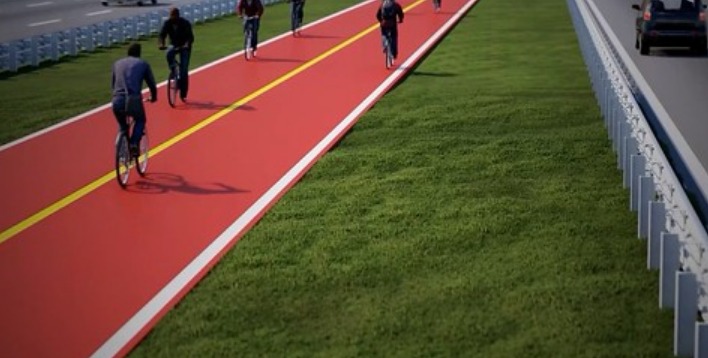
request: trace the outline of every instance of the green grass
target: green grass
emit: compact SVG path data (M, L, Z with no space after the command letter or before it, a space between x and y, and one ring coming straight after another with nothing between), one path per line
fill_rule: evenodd
M429 356L528 357L671 357L672 314L657 308L658 275L645 269L645 242L636 239L636 217L626 209L628 201L580 55L565 3L557 0L483 0L409 77L370 110L336 148L323 157L160 323L132 353L135 357L242 356L335 357L366 356L396 357ZM121 49L88 56L9 78L18 83L52 75L70 76L92 66L104 77L110 62L125 51ZM235 30L229 19L197 28L201 49L217 43L204 62L232 51L222 38ZM97 85L102 94L89 102L88 83L76 80L84 92L77 98L66 93L63 101L47 94L41 98L75 106L75 113L108 100L107 80ZM308 1L308 17L322 6L321 14L354 2ZM39 107L29 96L16 105ZM0 94L13 94L2 80ZM88 100L83 106L72 102L79 98Z
M627 209L627 200L579 52L564 1L483 0L404 82L380 101L332 152L328 153L154 330L134 351L134 356L253 356L324 357L359 356L602 357L672 356L672 316L657 309L657 276L645 269L644 243L635 238L636 219Z

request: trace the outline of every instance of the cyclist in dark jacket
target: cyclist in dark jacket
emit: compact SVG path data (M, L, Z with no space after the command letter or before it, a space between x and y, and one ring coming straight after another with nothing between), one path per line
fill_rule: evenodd
M192 45L194 41L194 36L191 23L187 19L180 17L180 13L178 8L174 7L170 9L169 18L164 22L159 35L158 44L161 49L165 49L165 41L168 36L172 47L166 52L166 57L169 68L172 69L175 65L175 58L178 53L180 57L180 66L179 70L180 76L178 86L180 90L180 97L183 102L186 101L189 88L189 82L188 71L191 54Z
M152 70L149 64L140 58L141 54L141 45L137 43L133 43L128 47L127 57L117 60L112 67L112 77L111 86L113 98L112 99L112 107L114 115L120 127L121 131L128 132L128 126L126 118L129 115L133 117L135 123L132 135L129 139L131 152L132 155L137 155L137 149L145 127L146 117L142 97L142 87L143 81L147 84L150 90L150 101L153 102L157 101L157 89Z
M258 31L260 22L260 18L262 17L264 10L263 3L259 0L239 0L236 9L238 16L242 18L244 17L255 17L248 20L246 20L252 24L253 33L252 48L253 54L255 57L258 43Z
M391 51L394 59L397 58L398 52L398 38L397 23L403 23L404 15L401 5L394 0L383 0L381 6L377 9L376 18L379 21L383 40L385 41L385 36L387 32L390 32L391 38Z
M304 16L304 12L305 0L289 0L287 1L291 3L290 10L291 17L293 16L297 16L298 22L302 27L302 25ZM290 29L295 33L296 29Z

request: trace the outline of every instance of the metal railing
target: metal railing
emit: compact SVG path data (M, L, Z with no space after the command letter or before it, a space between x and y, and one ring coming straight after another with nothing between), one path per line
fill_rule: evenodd
M169 9L165 8L148 13L94 24L3 43L0 43L0 72L10 71L14 72L25 66L37 66L43 62L51 60L55 61L65 56L74 56L82 52L90 52L96 49L152 36L159 32L163 22L168 16ZM236 0L206 0L198 3L186 4L180 7L181 16L196 24L235 13ZM263 0L264 6L283 1L281 0Z
M585 0L567 0L583 56L587 66L591 81L618 159L618 167L624 171L624 186L630 189L630 210L638 212L638 238L647 238L647 268L659 270L660 280L659 307L674 309L674 354L678 356L708 357L708 324L701 321L708 321L708 235L640 107L632 90L648 91L645 83L628 70L628 55L621 56L623 48L593 3ZM671 120L663 110L655 111L662 122ZM649 101L649 105L659 107L658 103Z

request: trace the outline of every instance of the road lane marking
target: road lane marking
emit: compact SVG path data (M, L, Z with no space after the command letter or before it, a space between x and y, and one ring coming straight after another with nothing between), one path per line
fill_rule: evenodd
M112 12L112 10L100 10L102 11L97 11L84 14L87 16L94 16L106 14Z
M49 20L41 22L32 23L28 24L28 27L36 27L50 24L55 23L57 23L61 21L61 19L51 19L53 20Z
M33 8L31 7L36 7L45 6L53 4L53 2L49 1L44 1L46 2L35 3L31 3L26 5L26 7Z

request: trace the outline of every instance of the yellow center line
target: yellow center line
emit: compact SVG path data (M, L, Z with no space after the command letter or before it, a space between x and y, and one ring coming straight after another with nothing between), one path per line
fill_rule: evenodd
M332 48L296 68L235 102L223 109L162 143L149 151L151 157L158 154L244 105L286 81L346 47L378 28L379 24L374 24ZM115 171L110 171L92 182L30 216L0 233L0 244L41 221L90 193L115 178ZM418 0L404 8L406 12L427 0Z

